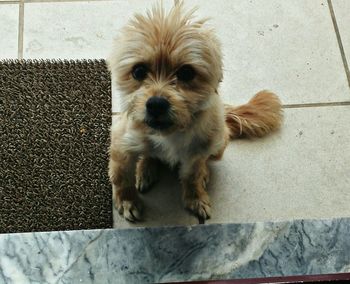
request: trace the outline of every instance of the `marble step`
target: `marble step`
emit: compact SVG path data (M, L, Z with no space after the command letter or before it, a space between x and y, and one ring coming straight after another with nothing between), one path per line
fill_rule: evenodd
M85 231L71 231L13 234L0 234L0 283L129 283L155 283L196 280L223 279L234 279L342 273L350 272L350 218L324 220L300 220L280 222L265 222L234 224L216 224L189 226L147 228L113 229Z

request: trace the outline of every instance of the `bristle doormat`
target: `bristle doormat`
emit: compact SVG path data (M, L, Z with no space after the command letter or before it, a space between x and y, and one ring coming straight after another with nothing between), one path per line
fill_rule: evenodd
M108 179L108 156L109 130L111 123L111 87L110 76L104 60L65 61L28 61L6 60L0 62L0 229L0 233L107 228L112 227L112 212L111 189Z

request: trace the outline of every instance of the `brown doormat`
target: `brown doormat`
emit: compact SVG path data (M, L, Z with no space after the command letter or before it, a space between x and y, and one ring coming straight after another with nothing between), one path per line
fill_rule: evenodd
M0 233L63 230L105 228L112 227L112 201L107 169L108 161L109 129L111 122L111 88L110 75L103 60L75 61L17 61L7 60L0 63Z

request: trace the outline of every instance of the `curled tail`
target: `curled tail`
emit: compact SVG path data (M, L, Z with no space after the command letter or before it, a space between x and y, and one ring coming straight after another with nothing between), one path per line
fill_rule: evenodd
M274 94L265 90L258 93L246 104L236 107L225 105L226 122L230 132L230 138L232 139L242 137L246 137L250 138L255 137L261 137L279 128L281 125L283 117L281 103L278 97Z

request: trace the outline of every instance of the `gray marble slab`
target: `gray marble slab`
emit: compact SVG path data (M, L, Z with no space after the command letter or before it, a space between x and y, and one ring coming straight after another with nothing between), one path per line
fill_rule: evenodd
M246 224L222 224L200 225L188 227L171 227L95 230L13 234L0 234L0 283L145 283L213 279L228 279L334 273L350 271L350 218L328 220L300 220L288 222L273 222Z

